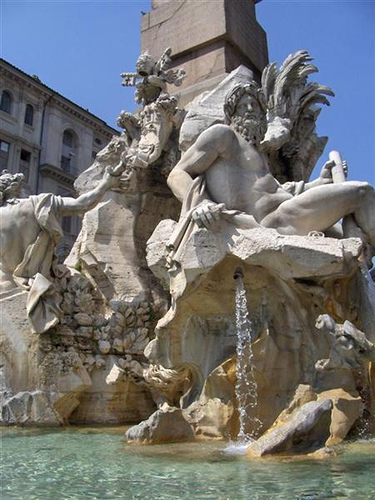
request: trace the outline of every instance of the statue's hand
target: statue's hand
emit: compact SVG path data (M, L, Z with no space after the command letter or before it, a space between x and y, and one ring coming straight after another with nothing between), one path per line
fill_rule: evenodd
M224 203L218 204L211 202L207 202L200 205L192 212L191 217L194 222L200 227L203 228L203 227L210 228L211 225L220 218L220 214L225 207Z
M319 178L320 182L320 184L326 184L333 183L332 174L332 169L335 165L335 161L329 160L323 165Z
M335 162L331 160L328 160L323 166L320 175L320 184L326 184L333 183L332 172L332 168L336 166ZM345 178L347 177L348 169L347 162L343 160L342 165L345 176Z
M107 189L111 189L119 187L120 177L123 169L122 168L121 169L122 165L121 162L119 165L115 166L107 166L104 172L104 174L103 179L107 187Z

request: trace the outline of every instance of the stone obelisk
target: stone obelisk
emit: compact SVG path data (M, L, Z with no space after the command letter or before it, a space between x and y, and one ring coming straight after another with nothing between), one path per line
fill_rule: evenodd
M262 71L268 63L268 54L266 33L256 20L255 0L178 0L152 0L152 11L143 15L141 23L141 52L147 51L157 59L168 45L172 50L173 67L183 67L188 75L178 90L182 107L203 91L212 89L230 72L242 64L252 70L255 79L259 80Z

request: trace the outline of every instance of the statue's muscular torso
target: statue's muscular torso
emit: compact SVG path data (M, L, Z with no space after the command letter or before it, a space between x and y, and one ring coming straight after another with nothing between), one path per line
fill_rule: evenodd
M305 184L303 192L295 196L285 190L270 173L267 159L254 147L230 127L226 125L214 125L202 133L195 142L186 152L170 174L167 181L172 191L181 202L185 201L193 185L193 179L200 175L204 175L206 179L207 200L219 204L224 204L227 210L238 210L251 216L261 226L275 229L282 234L306 235L312 231L325 231L345 216L353 213L357 224L375 248L375 191L368 183L349 181L338 184L332 183L331 172L332 162L327 162L323 168L321 176L315 181ZM191 216L202 227L208 227L215 219L211 204L203 201Z
M211 134L216 140L210 145L222 151L210 166L208 164L205 173L207 184L207 190L210 197L215 203L225 203L227 209L235 209L253 215L260 224L263 218L274 210L284 201L289 199L293 196L283 189L270 172L266 157L259 153L256 149L229 126L221 125L219 134ZM206 133L209 141L209 129Z

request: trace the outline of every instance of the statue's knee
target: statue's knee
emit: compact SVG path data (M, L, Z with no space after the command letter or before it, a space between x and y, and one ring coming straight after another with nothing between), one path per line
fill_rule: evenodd
M357 192L360 197L366 197L369 195L373 195L374 193L374 189L368 182L360 181L353 181L353 185L355 186Z

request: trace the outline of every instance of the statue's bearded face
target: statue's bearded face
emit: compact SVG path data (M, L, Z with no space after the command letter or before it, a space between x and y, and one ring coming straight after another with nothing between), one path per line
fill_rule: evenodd
M234 128L251 143L258 145L264 136L266 125L265 115L257 99L249 93L245 93L240 99L236 105L235 112L231 119L231 122Z

